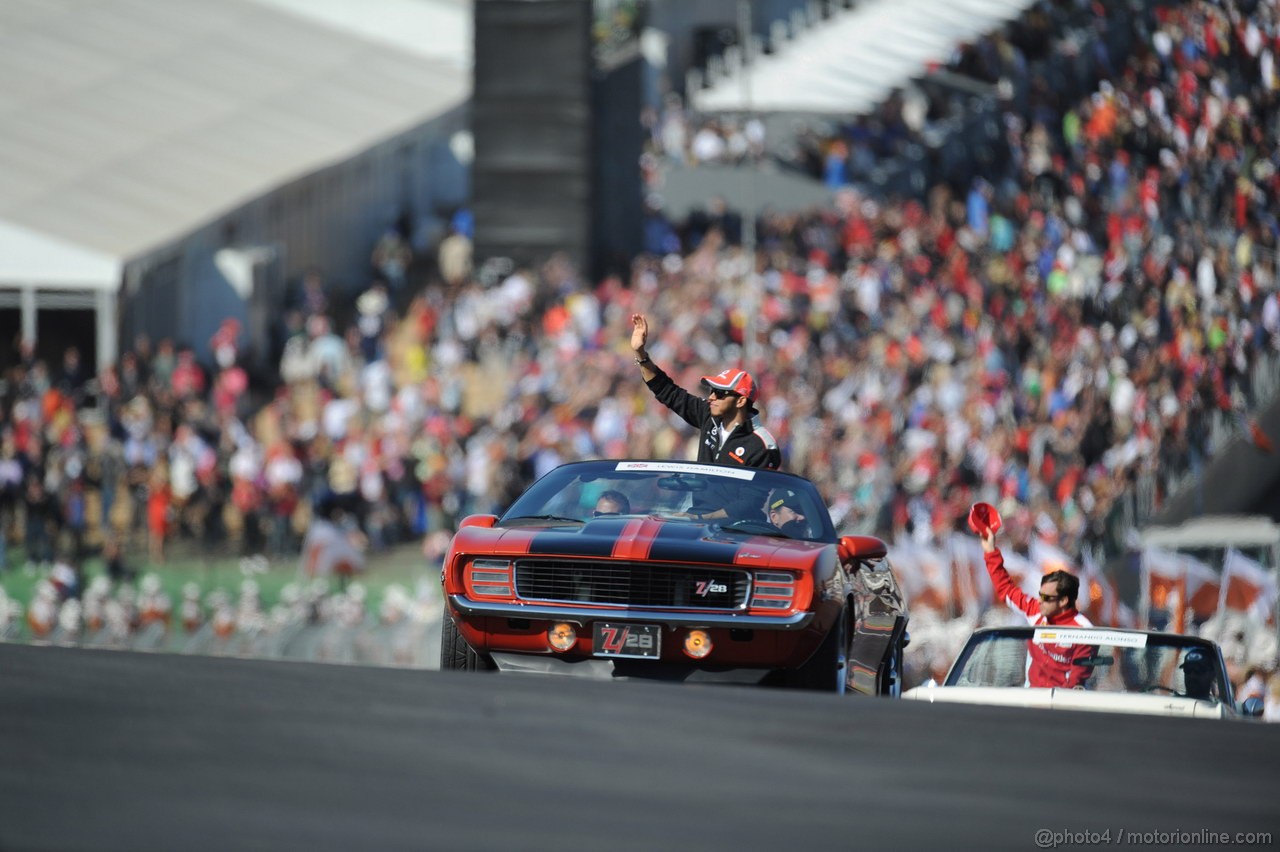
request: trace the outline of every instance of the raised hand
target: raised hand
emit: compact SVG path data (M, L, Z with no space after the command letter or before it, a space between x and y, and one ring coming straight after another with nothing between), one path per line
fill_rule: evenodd
M632 327L631 345L634 352L638 354L644 352L647 339L648 330L647 321L644 315L639 313L634 313L631 317L633 328Z

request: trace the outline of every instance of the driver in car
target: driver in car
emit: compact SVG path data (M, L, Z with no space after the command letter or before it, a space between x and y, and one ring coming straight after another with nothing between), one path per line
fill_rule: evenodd
M627 514L631 512L629 499L619 491L611 489L603 492L599 495L593 511L593 517Z
M1212 663L1204 651L1197 648L1193 648L1187 651L1180 667L1183 673L1184 683L1184 694L1188 697L1203 700L1207 700L1213 697L1215 675Z
M768 516L770 522L788 536L794 538L808 538L810 531L802 501L797 493L790 489L782 488L774 491L769 500L768 507Z

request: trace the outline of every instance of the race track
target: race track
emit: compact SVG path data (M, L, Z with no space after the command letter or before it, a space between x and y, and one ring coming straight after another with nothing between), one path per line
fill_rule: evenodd
M1036 849L1036 831L1268 831L1280 841L1280 809L1276 805L1280 726L947 706L737 688L590 682L548 677L478 674L0 645L0 850L569 850L671 850Z

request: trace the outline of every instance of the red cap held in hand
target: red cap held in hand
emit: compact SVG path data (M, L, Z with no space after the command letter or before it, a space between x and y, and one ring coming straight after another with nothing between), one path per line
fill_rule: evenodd
M972 505L969 515L968 522L971 529L978 535L984 535L989 531L993 533L998 531L1002 526L1002 520L996 508L989 503L979 502Z

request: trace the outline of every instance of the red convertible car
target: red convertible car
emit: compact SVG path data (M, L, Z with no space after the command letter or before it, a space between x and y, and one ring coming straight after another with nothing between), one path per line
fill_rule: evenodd
M908 614L881 540L864 536L838 536L816 487L800 476L774 471L656 460L595 461L564 464L538 480L502 514L466 517L451 543L442 570L446 607L441 646L441 669L547 672L614 678L727 681L870 694L899 695Z

